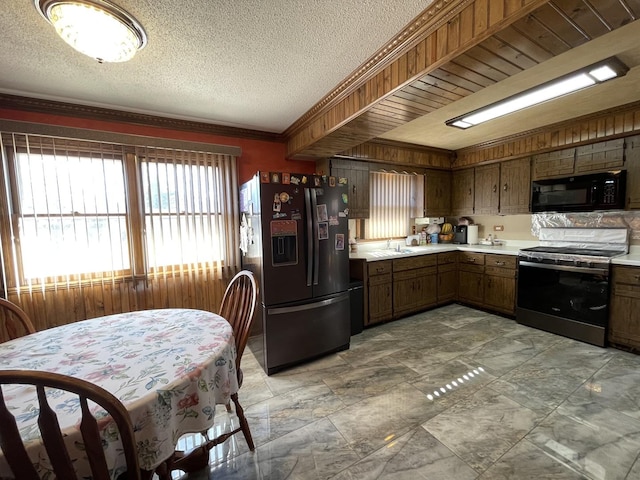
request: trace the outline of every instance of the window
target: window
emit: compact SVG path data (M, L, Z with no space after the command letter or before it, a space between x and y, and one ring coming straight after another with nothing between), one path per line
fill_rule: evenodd
M424 176L415 174L380 172L370 172L370 217L366 225L366 238L376 239L408 236L411 232L411 218L422 216L424 188Z
M211 155L185 152L145 151L141 156L141 177L144 205L144 221L146 245L150 268L187 264L202 265L214 260L222 260L223 256L222 241L224 236L220 230L221 207L223 203L221 196L224 189L220 179L220 170Z
M40 286L56 288L64 283L121 277L142 277L158 273L238 265L237 252L237 186L235 157L210 153L137 147L18 134L2 134L0 141L2 153L2 175L0 204L1 224L4 289Z

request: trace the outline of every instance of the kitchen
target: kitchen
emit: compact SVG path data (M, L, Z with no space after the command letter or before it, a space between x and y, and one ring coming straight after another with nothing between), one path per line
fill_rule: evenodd
M208 125L102 108L85 104L82 108L65 101L59 102L27 95L24 91L16 95L17 86L5 84L0 111L4 131L28 124L36 133L69 135L69 129L82 131L127 133L141 136L238 146L243 150L238 159L239 183L246 181L257 171L315 173L316 163L302 159L307 156L327 158L339 153L361 165L363 161L381 164L428 169L437 173L452 171L452 183L469 181L467 169L484 174L496 174L491 168L481 169L499 161L506 162L539 155L552 157L554 152L582 147L605 140L632 137L637 131L638 99L623 91L619 82L613 87L599 86L608 92L598 95L582 94L575 102L562 98L558 107L532 119L525 114L518 114L517 121L499 120L494 125L478 126L465 133L467 143L448 148L411 142L399 144L400 138L416 138L417 134L410 132L392 134L380 131L394 127L418 114L414 112L398 121L386 123L383 128L370 133L366 121L375 116L384 119L386 110L389 120L399 116L382 97L384 90L375 99L375 112L365 112L371 105L359 104L357 112L346 112L349 119L358 112L360 119L348 120L327 111L325 118L317 123L325 125L326 130L318 134L312 115L292 127L283 140L280 136L261 132L238 132L229 127L217 129ZM413 52L391 63L391 82L395 81L394 66L406 65L410 58L423 58L426 46L436 62L446 55L450 58L456 55L469 62L463 53L470 46L463 42L477 36L476 41L487 40L477 51L491 51L491 47L522 28L508 28L508 22L524 18L538 8L552 8L545 2L505 2L502 13L509 19L500 21L500 11L494 11L494 2L443 2L449 12L435 11L438 27ZM497 79L486 81L485 99L465 97L451 104L447 113L435 111L440 130L419 128L422 132L430 131L428 143L437 139L463 140L462 132L443 125L446 120L494 100L499 93L510 93L539 83L543 76L539 69L532 71L528 80L521 76L509 83L507 76L516 74L513 70L501 74L506 82L503 92L498 88L489 88ZM491 230L494 225L502 225L505 229L497 232L499 240L535 241L531 231L531 214L512 211L503 216L489 202L486 213L475 212L463 204L458 211L430 213L426 215L446 215L448 220L455 223L460 216L469 216L485 228L478 234L482 238L497 233ZM485 23L478 15L477 28L470 36L468 31L469 11L455 12L455 3L485 13ZM578 68L591 61L568 60L565 55L555 60L554 70L561 75L559 64L566 62L566 69ZM627 40L614 35L616 41L606 42L609 48L623 52L630 42L637 44L637 36ZM409 83L417 72L423 71L421 66L416 70L398 68L398 84ZM69 303L53 307L50 321L62 322ZM271 380L258 379L255 373L258 385L271 385L271 390L278 390L278 377ZM131 307L141 297L140 292L144 285L139 283L136 295L129 295ZM593 55L602 55L595 38L592 50ZM621 83L633 82L633 67ZM634 2L622 2L633 12L638 12ZM584 40L563 39L566 45L573 45ZM364 336L375 335L374 331L387 325L364 331ZM629 28L620 27L610 33L628 33ZM402 328L402 321L389 323L388 327ZM448 23L442 20L446 13L456 17ZM554 1L554 6L560 3L570 13L571 5ZM611 26L625 22L619 20L605 22ZM349 93L349 102L355 103L356 95ZM589 96L594 105L589 108L585 99ZM445 47L442 43L443 38L453 39ZM292 384L300 384L300 379L289 378ZM468 36L454 36L455 29ZM639 167L628 165L629 174ZM259 387L252 391L258 396L262 393ZM261 424L257 415L249 420ZM568 30L564 27L550 30L560 32ZM407 92L399 92L396 98L403 98ZM448 191L463 191L453 185ZM630 463L628 470L632 476L635 471ZM555 54L560 56L561 47L556 47ZM118 303L117 294L114 290L114 303ZM573 33L585 29L573 27ZM470 189L476 187L473 176ZM637 245L637 240L631 239L631 246ZM37 313L45 309L35 308L32 312ZM637 205L638 199L636 195L632 200ZM10 61L3 61L2 65L10 65ZM149 299L145 306L154 305ZM41 328L48 322L42 319ZM580 19L573 23L580 27ZM351 350L357 345L354 339ZM591 37L599 36L589 31ZM589 8L583 5L581 12Z

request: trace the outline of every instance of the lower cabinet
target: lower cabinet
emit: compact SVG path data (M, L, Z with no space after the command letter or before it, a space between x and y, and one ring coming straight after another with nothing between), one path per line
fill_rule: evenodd
M462 302L510 315L515 315L517 265L517 257L513 255L489 254L470 252L459 252L458 273L458 299Z
M367 268L368 279L367 283L368 289L368 318L365 319L365 325L376 324L393 318L393 296L392 292L393 288L392 277L392 260L381 261L368 263Z
M414 257L410 257L393 260L393 317L396 318L425 309L436 304L436 291L437 257L433 254Z
M455 301L457 297L457 287L458 283L457 272L458 272L457 265L458 252L455 251L451 252L446 252L437 254L437 279L436 292L437 296L436 300L439 305Z
M485 259L484 298L484 303L486 307L511 315L515 314L517 260L515 256L486 254Z
M640 268L614 265L613 269L610 313L608 331L608 340L612 343L633 349L640 349L640 309Z
M515 314L515 303L517 260L516 256L452 251L434 254L430 254L369 262L351 261L352 276L356 271L365 276L365 318L364 325L368 326L408 315L436 306L456 301L510 315Z
M484 254L472 252L458 252L458 298L460 301L474 305L482 306L484 302Z

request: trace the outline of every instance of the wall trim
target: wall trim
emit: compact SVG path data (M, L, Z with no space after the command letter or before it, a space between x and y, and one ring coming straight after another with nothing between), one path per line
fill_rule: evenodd
M126 124L170 129L195 133L204 133L214 135L266 141L284 143L284 137L280 134L199 122L105 108L27 97L11 95L0 93L0 104L3 108L31 112L65 116L70 117L115 122Z

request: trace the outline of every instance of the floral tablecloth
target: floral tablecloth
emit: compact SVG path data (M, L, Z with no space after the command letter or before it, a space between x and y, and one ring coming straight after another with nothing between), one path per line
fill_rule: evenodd
M185 309L162 309L126 313L97 318L50 329L0 344L0 369L30 369L61 373L90 381L103 387L121 400L130 413L135 432L141 469L152 470L172 455L178 438L184 434L204 431L213 425L215 405L225 403L238 389L235 365L236 351L231 326L221 317L209 312ZM29 454L43 477L51 476L49 462L41 442L37 422L38 407L33 387L11 386L3 389L9 408L17 419L21 435L28 444ZM52 407L56 410L62 428L68 436L65 440L71 448L73 457L80 465L86 462L77 425L78 404L68 395L53 390L48 393ZM114 479L124 470L124 458L118 441L114 441L111 427L107 424L102 432L107 456ZM0 451L0 478L11 478L10 470Z

